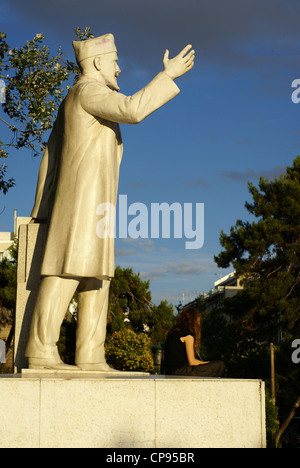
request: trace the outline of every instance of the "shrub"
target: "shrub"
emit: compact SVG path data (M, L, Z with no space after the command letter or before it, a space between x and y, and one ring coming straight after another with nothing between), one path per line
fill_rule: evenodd
M155 369L151 349L151 341L149 337L143 333L138 334L129 329L122 329L122 330L114 332L107 340L105 345L106 359L109 365L116 369L126 371L136 371L154 373Z

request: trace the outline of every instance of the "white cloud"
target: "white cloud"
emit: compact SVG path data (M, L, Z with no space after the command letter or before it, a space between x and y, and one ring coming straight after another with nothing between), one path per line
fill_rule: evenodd
M135 250L133 249L116 249L115 253L116 257L121 257L134 255L135 254Z
M217 173L226 179L232 181L246 183L255 179L259 179L260 177L264 177L271 180L286 172L286 168L282 166L277 166L268 170L256 171L250 168L245 169L244 171L228 170L224 170Z

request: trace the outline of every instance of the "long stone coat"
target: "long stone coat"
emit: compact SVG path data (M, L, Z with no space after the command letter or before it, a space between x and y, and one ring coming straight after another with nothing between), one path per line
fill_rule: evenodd
M81 77L70 91L61 105L41 163L34 207L30 217L40 220L47 220L48 232L41 272L41 276L60 276L93 277L104 279L114 276L114 238L100 238L95 230L100 218L96 213L98 204L109 203L116 206L120 165L123 151L119 123L136 124L180 93L177 85L162 71L144 88L132 96L127 97L88 77Z

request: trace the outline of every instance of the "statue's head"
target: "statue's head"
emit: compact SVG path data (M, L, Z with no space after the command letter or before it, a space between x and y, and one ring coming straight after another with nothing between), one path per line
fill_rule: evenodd
M73 45L77 62L82 72L85 73L98 72L98 79L113 90L119 90L117 79L121 71L118 65L118 60L117 51L113 34L107 34L96 38L90 39L83 41L73 41Z

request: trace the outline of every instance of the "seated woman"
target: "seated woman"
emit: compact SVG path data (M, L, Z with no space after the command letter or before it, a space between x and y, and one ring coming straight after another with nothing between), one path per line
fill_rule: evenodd
M201 313L198 309L188 308L180 313L174 326L169 332L165 343L164 352L164 369L166 375L190 376L205 377L223 377L225 368L223 361L203 361L196 358L199 351L201 336Z

